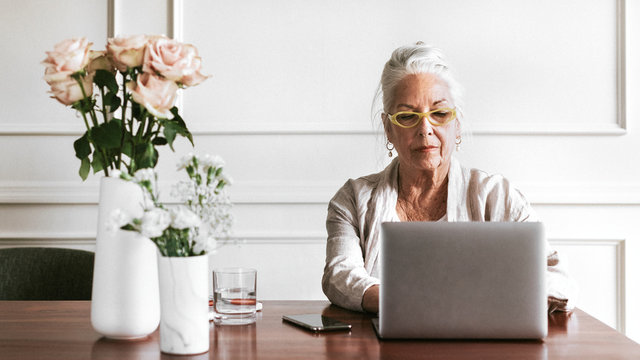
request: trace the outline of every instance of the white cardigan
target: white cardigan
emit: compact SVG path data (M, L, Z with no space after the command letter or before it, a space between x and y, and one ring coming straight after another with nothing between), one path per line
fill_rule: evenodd
M325 294L332 303L348 309L362 311L362 296L369 287L380 283L378 258L380 243L380 223L387 221L398 221L396 210L397 197L398 159L396 158L382 172L347 181L329 203L326 224L328 236L326 250L326 263L322 280L322 287ZM522 194L500 175L490 175L480 170L463 168L452 156L448 179L448 189L446 221L538 221L536 214ZM558 253L547 246L547 284L549 299L549 311L573 309L577 287L564 268L564 262L560 260Z

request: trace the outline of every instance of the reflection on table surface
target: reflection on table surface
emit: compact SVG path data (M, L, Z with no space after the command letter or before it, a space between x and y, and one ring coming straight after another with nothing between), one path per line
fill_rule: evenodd
M90 301L53 302L19 302L1 301L0 306L0 359L165 359L169 358L194 359L388 359L448 358L463 359L470 358L501 359L515 357L522 359L552 359L560 357L591 358L639 358L640 346L582 311L576 310L574 314L555 313L549 317L549 336L542 341L476 340L378 340L371 324L372 315L349 311L330 305L325 301L264 301L263 311L258 313L256 324L237 326L216 326L211 323L210 352L194 356L173 356L160 353L157 330L148 338L138 341L116 341L103 338L90 327ZM352 324L352 331L314 333L282 321L282 315L302 314L318 313Z

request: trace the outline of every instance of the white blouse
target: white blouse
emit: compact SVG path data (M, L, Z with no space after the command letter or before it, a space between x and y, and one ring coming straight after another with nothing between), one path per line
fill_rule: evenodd
M348 309L362 311L362 296L369 287L380 283L378 258L380 241L380 223L388 221L399 221L396 209L398 190L398 159L396 158L382 172L347 181L329 203L326 224L328 236L326 250L326 261L322 283L324 293L332 303ZM443 221L538 221L536 214L522 194L500 175L490 175L477 169L468 169L461 166L456 158L452 156L448 179L447 212ZM547 288L550 312L556 310L567 311L573 308L577 291L575 283L569 276L558 253L547 245Z

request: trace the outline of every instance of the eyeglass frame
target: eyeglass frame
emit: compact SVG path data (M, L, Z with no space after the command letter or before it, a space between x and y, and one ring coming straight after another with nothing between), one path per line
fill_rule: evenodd
M416 126L420 123L422 119L426 117L427 121L433 126L444 126L452 121L457 118L456 108L439 108L434 110L424 113L409 111L402 111L392 114L386 113L388 119L395 125L405 129L412 128ZM430 118L430 114L444 110L448 110L452 112L452 115L450 119L443 123L435 122ZM420 116L418 120L412 125L408 126L400 124L396 119L397 116L403 114L415 114Z

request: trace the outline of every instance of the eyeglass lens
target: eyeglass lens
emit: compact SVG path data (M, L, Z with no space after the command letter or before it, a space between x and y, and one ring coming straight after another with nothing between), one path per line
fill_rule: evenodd
M402 112L395 115L395 117L397 122L404 126L412 126L418 123L425 114L412 112ZM453 114L451 110L444 109L440 109L427 113L427 114L431 123L434 124L443 124L447 122L452 118Z

